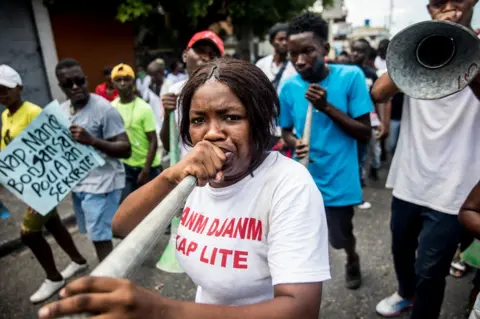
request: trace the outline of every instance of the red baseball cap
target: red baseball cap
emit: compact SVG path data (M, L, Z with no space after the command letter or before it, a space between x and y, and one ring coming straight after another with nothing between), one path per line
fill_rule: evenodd
M198 41L205 40L211 41L213 45L217 47L222 57L224 54L224 44L220 37L213 32L211 31L202 31L197 33L196 33L190 40L187 46L187 50L193 47Z

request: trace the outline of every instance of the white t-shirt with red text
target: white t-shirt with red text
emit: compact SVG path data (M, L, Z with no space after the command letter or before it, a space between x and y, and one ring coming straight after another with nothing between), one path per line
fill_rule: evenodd
M223 188L213 188L209 186L195 188L186 203L176 239L177 257L184 270L198 286L196 298L197 303L224 305L244 305L257 303L273 299L273 286L283 284L321 282L330 279L330 272L328 250L328 232L323 199L311 176L305 167L293 160L287 158L277 152L271 152L261 165L250 175L234 185Z

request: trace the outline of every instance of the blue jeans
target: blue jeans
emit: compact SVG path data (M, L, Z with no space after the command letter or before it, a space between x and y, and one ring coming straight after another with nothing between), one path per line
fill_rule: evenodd
M366 176L367 167L367 159L369 159L369 164L371 168L379 169L381 166L381 150L380 141L375 138L376 130L372 128L372 136L368 143L364 144L364 143L357 142L358 155L359 167L360 176L361 180L364 180Z
M387 140L388 150L391 154L394 154L397 144L399 136L400 130L400 125L401 121L399 120L391 120L390 123L390 130L389 135Z
M357 142L358 154L360 179L361 181L365 179L365 175L364 168L366 161L368 148L368 144Z
M381 168L381 147L380 142L376 137L376 129L372 129L372 136L368 144L368 149L367 154L370 159L370 167L377 169ZM365 166L364 169L366 169Z
M72 198L73 206L76 217L79 232L83 234L87 233L90 240L95 242L100 241L107 241L112 239L112 233L111 226L113 218L119 206L122 190L118 189L104 194L95 194L83 192L72 192Z
M143 169L140 167L134 167L124 164L126 176L125 186L122 192L121 201L122 202L132 193L142 186L137 184L137 180L138 176ZM162 166L154 167L150 168L149 181L150 181L156 178L162 171Z
M410 319L437 319L440 313L446 282L445 278L449 273L450 264L457 249L462 229L457 216L443 213L393 197L392 204L391 228L392 234L392 250L396 274L399 286L399 295L407 299L414 299L414 304Z

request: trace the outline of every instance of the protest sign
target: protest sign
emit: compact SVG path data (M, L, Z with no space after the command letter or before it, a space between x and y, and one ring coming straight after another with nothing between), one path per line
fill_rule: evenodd
M28 127L11 142L0 154L0 183L16 196L39 213L45 215L67 196L73 187L86 177L91 170L105 164L104 159L91 147L80 144L73 140L69 131L70 123L58 102L54 101L47 105L41 113L30 123Z

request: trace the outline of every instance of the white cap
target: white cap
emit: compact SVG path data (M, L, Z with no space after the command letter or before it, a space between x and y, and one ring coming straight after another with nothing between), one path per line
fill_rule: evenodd
M0 65L0 85L4 86L8 88L14 88L20 85L21 86L22 85L22 81L20 75L14 69L9 66L2 64L4 65Z

